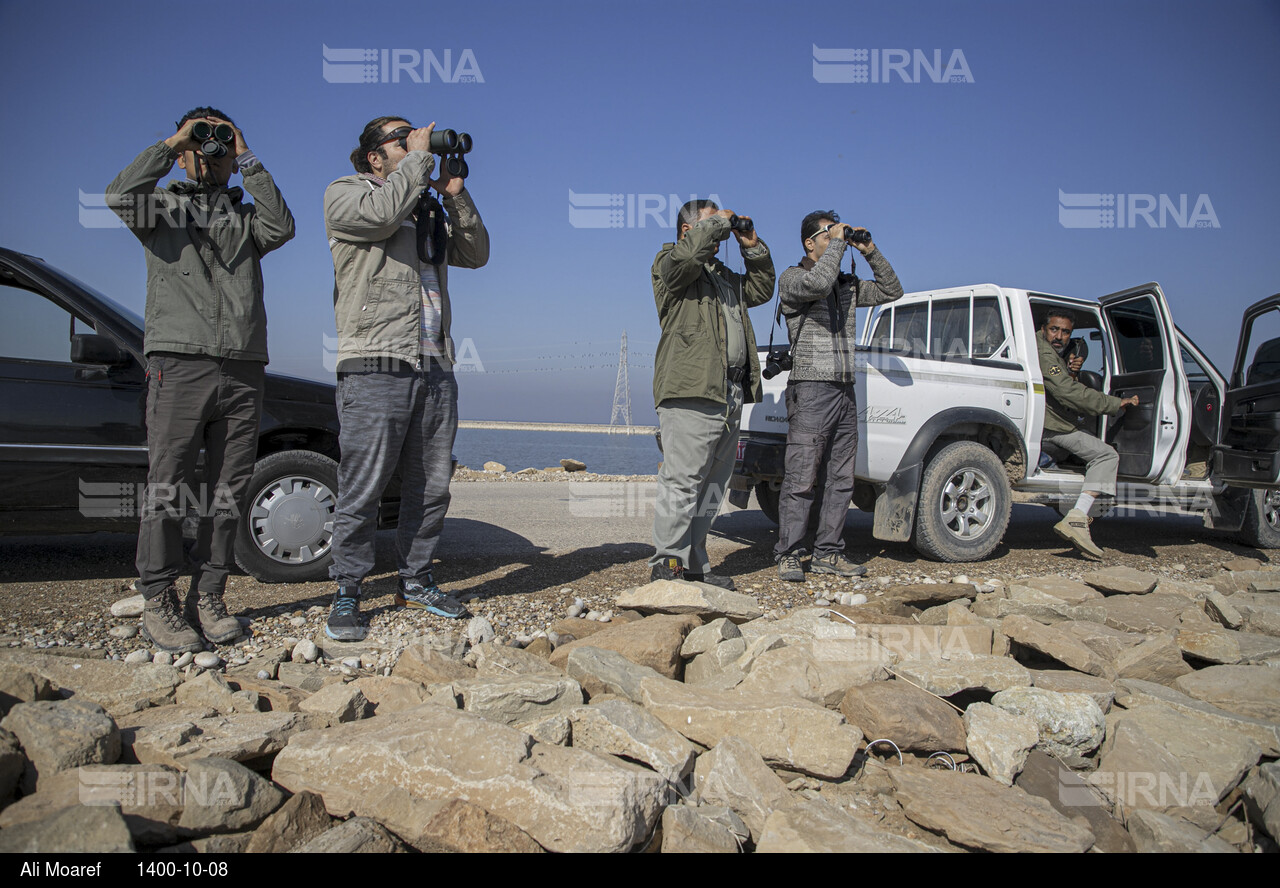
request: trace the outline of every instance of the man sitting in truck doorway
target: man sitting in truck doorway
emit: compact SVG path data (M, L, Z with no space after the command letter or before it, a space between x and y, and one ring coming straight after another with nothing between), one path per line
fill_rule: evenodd
M1051 308L1037 337L1039 360L1045 391L1045 414L1042 444L1049 444L1075 455L1086 463L1083 488L1074 506L1054 528L1055 533L1083 553L1100 559L1104 552L1091 541L1089 511L1099 496L1115 496L1118 455L1114 448L1076 426L1074 419L1078 416L1116 415L1127 406L1137 406L1139 402L1136 395L1123 399L1088 387L1075 378L1083 363L1083 358L1075 355L1065 362L1061 355L1071 338L1075 325L1075 315L1067 309Z

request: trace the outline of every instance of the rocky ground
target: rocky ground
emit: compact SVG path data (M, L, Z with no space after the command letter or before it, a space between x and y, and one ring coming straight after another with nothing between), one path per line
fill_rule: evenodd
M321 631L332 591L328 583L268 586L235 576L226 599L247 630L240 642L176 660L150 650L137 636L138 608L119 563L120 541L106 536L69 566L17 548L0 581L0 850L456 850L647 851L1276 850L1280 803L1280 565L1175 520L1153 543L1151 526L1101 521L1109 557L1099 565L1053 549L1010 546L985 563L947 566L914 560L900 547L855 552L871 569L865 580L778 581L767 552L754 545L730 556L737 594L695 584L649 583L643 556L593 550L566 572L557 552L526 562L442 567L441 584L468 599L477 618L461 623L392 609L393 573L367 586L373 632L358 646L329 642ZM503 473L467 473L458 481L484 481ZM553 482L569 472L515 477Z

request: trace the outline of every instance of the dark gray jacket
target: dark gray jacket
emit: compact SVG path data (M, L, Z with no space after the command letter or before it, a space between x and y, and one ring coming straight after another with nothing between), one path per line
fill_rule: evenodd
M876 248L866 258L876 278L872 281L859 280L854 274L840 273L840 263L847 246L844 239L833 240L817 262L805 257L799 265L786 269L779 278L780 309L787 322L793 365L788 381L853 382L855 377L856 306L870 306L896 300L903 295L903 289L892 267Z
M147 283L144 353L171 352L267 362L267 326L260 258L290 240L295 234L294 220L271 176L256 159L241 170L245 189L202 186L190 181L172 181L166 190L157 187L160 178L168 173L179 154L162 141L144 151L107 186L106 202L146 247ZM245 190L255 199L252 205L241 201Z

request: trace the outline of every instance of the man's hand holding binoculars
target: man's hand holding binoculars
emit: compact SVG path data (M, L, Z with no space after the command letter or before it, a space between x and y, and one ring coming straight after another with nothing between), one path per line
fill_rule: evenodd
M865 228L851 226L846 223L834 223L829 230L831 241L842 239L852 245L865 256L876 248L871 239L870 234Z
M727 219L730 223L730 231L737 239L742 248L749 249L756 246L759 242L759 238L750 217L740 216L729 210L722 209L714 213Z
M173 149L180 153L190 150L203 153L209 156L220 156L226 152L226 148L216 153L207 149L212 144L224 146L233 144L233 159L248 151L247 145L240 129L230 122L214 117L188 119L176 133L164 141Z

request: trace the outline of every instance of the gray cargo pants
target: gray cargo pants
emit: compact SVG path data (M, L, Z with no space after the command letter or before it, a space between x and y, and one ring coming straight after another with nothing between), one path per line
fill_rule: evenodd
M408 580L426 583L449 504L453 446L457 429L457 388L454 373L434 360L425 360L422 371L396 361L397 369L339 374L336 397L340 419L338 495L333 542L334 561L329 574L339 585L358 585L374 568L378 508L385 488L398 465L401 472L400 506L397 539L400 575Z
M148 599L159 595L181 575L184 562L182 523L189 506L200 514L196 543L192 553L193 568L192 588L203 594L222 594L233 562L235 538L255 460L265 375L264 363L184 354L160 353L148 356L146 418L149 464L147 489L142 501L136 564L139 575L137 589ZM196 484L196 461L201 448L205 449L205 483Z
M789 422L783 481L779 497L779 536L774 552L776 560L787 554L802 554L801 547L808 531L812 506L818 500L818 526L815 530L814 557L844 553L843 533L852 497L858 434L858 414L854 384L816 381L797 381L786 386L786 402Z
M706 538L724 500L735 463L743 401L743 387L737 383L727 383L727 405L696 398L667 399L657 407L662 437L663 461L659 474L655 506L654 543L656 551L648 563L655 566L668 558L678 558L684 568L696 573L707 573L711 569L706 550Z
M1118 461L1118 455L1115 449L1094 436L1082 431L1074 431L1066 434L1042 434L1042 442L1054 445L1078 457L1086 462L1086 468L1082 490L1111 496L1115 496Z

